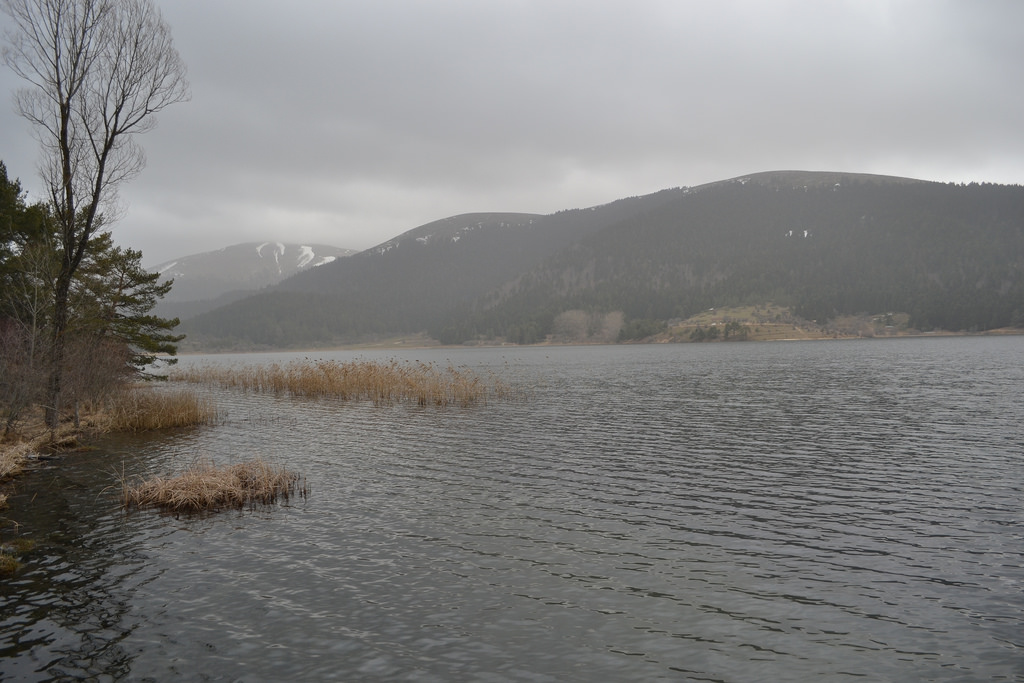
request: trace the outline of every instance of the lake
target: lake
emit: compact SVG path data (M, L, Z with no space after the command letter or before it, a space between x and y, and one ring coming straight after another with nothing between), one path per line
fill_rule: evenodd
M94 452L69 455L20 479L7 512L37 544L22 570L0 587L0 676L4 681L93 680L584 681L1024 681L1024 336L802 342L411 350L187 357L181 363L281 360L294 357L421 360L491 371L523 390L526 398L464 408L381 406L209 390L225 414L220 424L172 434L107 437ZM193 518L119 509L117 478L172 473L200 459L233 462L260 456L305 475L311 495L279 505Z

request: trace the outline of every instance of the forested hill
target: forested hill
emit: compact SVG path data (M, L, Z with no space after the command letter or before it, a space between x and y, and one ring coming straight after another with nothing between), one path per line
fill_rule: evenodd
M990 329L1024 322L1024 187L985 184L951 185L880 176L835 173L773 172L622 200L607 205L549 215L481 214L462 216L424 226L370 250L286 280L276 288L188 322L184 330L203 345L306 346L356 340L367 335L427 332L449 344L482 337L522 342L542 341L561 312L572 310L602 313L622 311L626 323L686 317L708 307L773 302L817 321L855 313L906 312L919 329Z

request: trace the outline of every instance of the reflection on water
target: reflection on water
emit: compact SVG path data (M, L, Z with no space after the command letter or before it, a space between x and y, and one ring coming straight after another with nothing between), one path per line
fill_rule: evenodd
M0 669L4 681L96 676L133 679L497 681L636 680L1024 680L1024 463L1024 338L974 338L812 343L404 351L403 357L488 367L529 389L529 401L447 410L309 401L214 392L230 418L223 425L159 438L111 438L99 452L76 456L22 480L11 513L40 544L22 572L0 589ZM307 476L313 495L292 505L192 519L120 511L110 488L120 474L166 473L202 456L228 462L255 456L281 462Z

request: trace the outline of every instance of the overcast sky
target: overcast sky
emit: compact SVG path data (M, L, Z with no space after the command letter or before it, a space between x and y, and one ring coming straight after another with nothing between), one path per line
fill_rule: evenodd
M470 211L555 212L678 186L691 186L760 171L790 169L866 172L936 180L1024 183L1024 3L1019 0L702 0L455 1L167 0L159 3L189 70L193 99L163 111L156 129L141 137L148 167L120 192L127 211L113 230L118 243L143 250L146 265L248 241L271 240L366 248L432 220ZM37 148L25 121L14 114L11 94L20 84L6 68L0 68L0 157L29 190L38 192Z

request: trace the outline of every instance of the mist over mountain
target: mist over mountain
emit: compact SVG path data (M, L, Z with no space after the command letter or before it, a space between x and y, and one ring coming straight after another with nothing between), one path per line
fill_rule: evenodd
M169 294L158 304L155 313L164 317L188 317L222 306L249 295L255 291L277 283L301 271L314 268L356 253L356 251L327 245L306 245L277 242L253 242L234 245L219 250L190 255L155 265L148 270L162 274L161 282L173 278L174 284Z
M359 254L297 275L255 295L190 320L181 328L199 348L268 348L309 347L364 340L377 336L426 332L446 344L489 339L526 343L543 341L566 311L614 315L623 328L690 316L709 307L772 303L789 308L796 315L822 322L849 314L901 312L919 329L980 330L1024 323L1024 187L983 184L954 185L883 176L792 171L761 173L691 188L678 188L545 216L526 214L467 214L424 225Z

